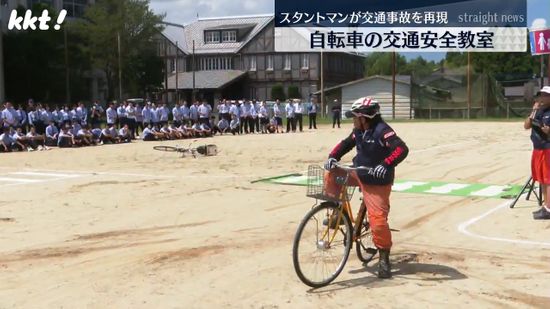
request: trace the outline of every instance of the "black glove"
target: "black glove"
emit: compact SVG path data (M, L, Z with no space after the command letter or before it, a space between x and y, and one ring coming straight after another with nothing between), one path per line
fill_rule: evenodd
M373 176L373 177L381 179L384 178L387 172L387 167L383 165L379 164L381 165L378 165L369 171L369 175Z
M329 158L326 162L324 166L325 170L329 170L333 169L338 161L334 158Z

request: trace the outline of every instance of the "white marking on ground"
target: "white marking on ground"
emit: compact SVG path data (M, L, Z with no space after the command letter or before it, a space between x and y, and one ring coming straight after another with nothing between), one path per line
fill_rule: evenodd
M470 196L492 197L498 195L502 193L508 188L510 187L506 186L500 186L494 185L471 193Z
M482 235L469 231L468 227L472 225L494 213L504 208L508 208L512 201L507 201L503 203L476 217L470 219L458 225L457 230L461 233L468 236L480 239L503 242L519 244L525 245L538 246L550 247L550 242L544 242L527 240L515 239L511 239L499 237L494 237Z
M395 191L403 191L408 190L415 186L418 186L426 184L428 182L420 182L412 181L408 181L406 182L396 183L392 186L392 190Z
M467 184L459 184L449 183L451 184L447 184L440 186L436 187L432 187L430 190L424 191L427 193L447 194L455 190L457 190L465 188L471 185Z

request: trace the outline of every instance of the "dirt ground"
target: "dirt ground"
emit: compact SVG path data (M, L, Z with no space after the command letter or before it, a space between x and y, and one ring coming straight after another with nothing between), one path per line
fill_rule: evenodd
M522 199L514 209L507 208L508 200L419 194L392 193L391 227L396 229L391 259L394 267L394 278L382 281L375 277L377 262L365 268L352 253L344 271L330 286L313 290L300 282L294 271L291 256L293 237L299 222L315 201L306 197L304 187L249 182L260 178L305 171L309 164L322 163L331 148L349 133L351 123L339 130L326 127L297 134L216 137L207 141L217 144L221 152L217 157L187 158L152 150L154 142L76 149L57 149L47 152L1 154L0 162L0 308L262 308L334 308L338 307L411 308L463 307L550 308L550 221L533 221L531 212L536 209L536 202ZM397 179L497 184L524 183L529 176L530 148L529 134L519 122L393 123L394 128L410 147L410 156L397 169ZM170 141L166 145L187 144L182 141ZM349 153L343 160L352 160Z

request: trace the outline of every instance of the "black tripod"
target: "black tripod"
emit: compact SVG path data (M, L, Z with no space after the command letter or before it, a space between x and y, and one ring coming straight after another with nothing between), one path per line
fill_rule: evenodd
M519 199L521 195L527 191L527 195L526 200L530 200L529 199L532 192L537 199L537 201L539 206L542 206L543 200L542 191L542 187L539 183L538 190L538 195L536 190L535 189L535 181L530 177L523 187L519 194L516 196L515 200L511 203L510 208L514 208L515 205Z

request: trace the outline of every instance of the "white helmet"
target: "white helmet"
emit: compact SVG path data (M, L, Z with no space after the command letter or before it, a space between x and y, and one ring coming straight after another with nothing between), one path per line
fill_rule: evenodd
M352 105L350 110L345 113L346 118L359 117L366 117L370 119L374 118L376 115L380 114L378 101L372 98L368 97L364 97L355 101Z

